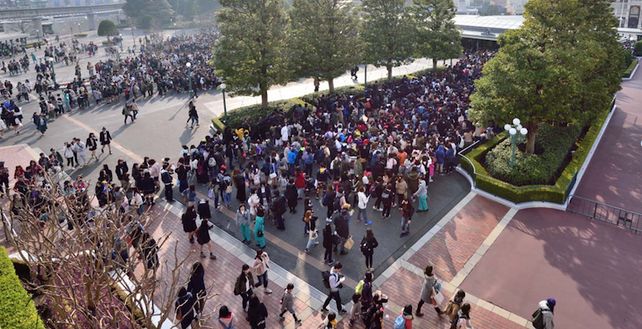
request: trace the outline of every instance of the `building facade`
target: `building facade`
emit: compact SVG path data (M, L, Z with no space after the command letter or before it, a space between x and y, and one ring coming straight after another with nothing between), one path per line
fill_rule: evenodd
M619 22L619 27L622 28L639 29L642 27L640 17L642 5L642 0L613 0L611 5L613 9L614 15L618 18Z

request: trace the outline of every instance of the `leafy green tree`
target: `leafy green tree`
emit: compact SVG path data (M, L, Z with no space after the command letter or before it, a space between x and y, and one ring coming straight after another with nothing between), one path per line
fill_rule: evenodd
M610 4L609 0L593 0L581 2L573 0L550 1L546 0L530 0L526 6L525 21L520 29L505 33L499 40L501 47L497 55L485 65L482 77L475 82L476 91L471 97L471 107L470 116L476 121L493 121L500 124L518 116L528 130L526 152L532 154L535 148L535 140L541 123L559 124L564 123L584 124L607 107L620 82L620 69L624 56L622 48L617 41L617 21L608 9Z
M456 11L453 0L413 0L413 4L410 9L412 13L412 17L415 28L415 35L416 39L415 51L419 57L424 57L431 58L433 63L433 69L436 69L438 60L443 60L456 57L462 52L461 39L460 34L453 21Z
M362 4L363 8L363 28L361 34L365 47L365 54L366 62L373 64L378 67L385 66L388 74L388 79L392 79L392 68L398 66L410 63L412 59L413 44L412 39L414 28L409 18L405 5L405 0L363 0Z
M118 34L118 30L115 24L110 20L102 20L99 24L97 31L98 36L106 36L108 37L113 36Z
M141 28L161 28L166 26L173 20L174 12L168 0L128 0L122 8L127 16L133 19L137 26Z
M292 71L298 76L304 76L313 77L328 81L330 93L334 92L334 79L360 63L361 59L362 48L358 34L359 20L352 4L337 0L294 0L290 13L292 23L291 27L289 51L293 67Z
M286 51L286 28L288 24L288 17L282 0L221 0L222 9L217 14L220 36L214 48L214 58L213 63L219 76L223 77L228 90L243 95L261 95L263 108L268 106L268 90L270 86L287 82L288 75Z

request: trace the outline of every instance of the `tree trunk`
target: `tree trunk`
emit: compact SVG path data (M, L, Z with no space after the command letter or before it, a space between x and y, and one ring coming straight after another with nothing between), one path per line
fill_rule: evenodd
M525 126L528 130L528 131L526 139L526 153L529 154L534 154L535 152L535 143L539 127L538 124L534 123L529 123Z
M268 104L268 90L264 88L262 88L261 91L261 104L263 108L267 108Z
M437 68L437 64L438 60L434 58L432 60L432 69L434 72Z
M331 78L326 81L328 81L329 89L329 93L332 94L334 93L334 83L333 78Z
M390 80L392 79L392 70L393 68L392 63L388 63L386 66L387 72L387 79Z

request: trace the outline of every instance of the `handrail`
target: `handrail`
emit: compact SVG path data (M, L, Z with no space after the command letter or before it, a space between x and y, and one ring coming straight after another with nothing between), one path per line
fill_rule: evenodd
M642 234L642 214L638 212L611 205L601 202L578 196L572 194L567 209L568 212L574 213L586 216L590 218L615 225L631 231L637 234Z

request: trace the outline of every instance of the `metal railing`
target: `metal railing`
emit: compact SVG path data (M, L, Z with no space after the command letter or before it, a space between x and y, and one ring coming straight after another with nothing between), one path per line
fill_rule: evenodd
M642 234L642 214L603 203L585 198L573 195L570 200L567 209L568 212L574 213L586 216L593 219L612 224L631 231L637 234Z

